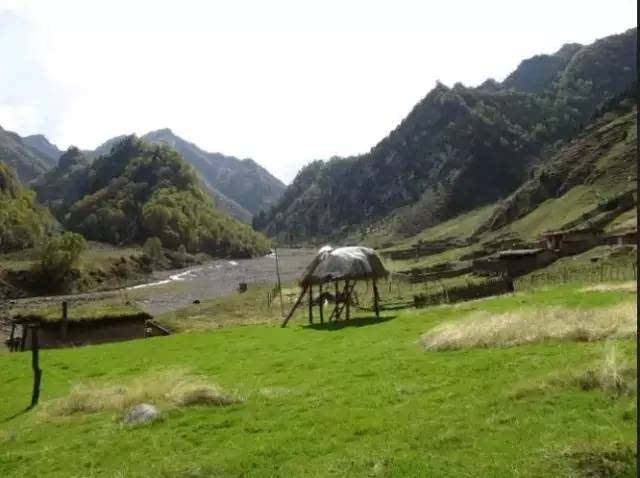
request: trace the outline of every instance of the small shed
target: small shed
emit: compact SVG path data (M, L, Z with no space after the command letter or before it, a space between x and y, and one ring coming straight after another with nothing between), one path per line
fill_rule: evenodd
M580 253L590 249L598 245L600 241L601 229L589 227L583 227L557 231L552 231L542 234L547 249L557 251L563 254L571 255Z
M376 315L379 318L379 297L376 279L386 278L389 274L377 253L373 249L359 246L335 248L325 246L319 250L317 255L307 267L300 280L301 292L295 304L283 322L282 327L284 328L308 292L309 302L309 322L313 324L313 305L319 306L320 322L324 322L323 306L326 298L333 298L334 308L328 320L336 320L341 316L342 310L346 309L346 318L349 319L351 299L356 283L361 280L371 280L373 284L373 296ZM318 287L318 298L314 300L313 292L314 286ZM331 289L330 284L333 284L334 293L323 288Z
M479 274L504 275L511 277L516 277L545 266L557 259L557 254L551 250L540 248L534 248L530 249L519 249L500 251L488 257L474 260L473 265L473 270Z

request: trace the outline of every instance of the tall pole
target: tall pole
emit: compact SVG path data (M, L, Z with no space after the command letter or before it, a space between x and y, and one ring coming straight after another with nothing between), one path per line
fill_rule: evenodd
M281 286L281 282L279 270L279 262L278 257L277 248L274 248L275 259L276 261L277 283L277 287L279 292L281 311L281 316L284 316L284 310L282 292Z
M30 326L29 328L31 332L32 367L34 376L34 380L32 398L30 408L32 408L38 403L40 392L40 386L42 371L39 367L39 347L38 326ZM25 336L26 334L26 328L25 330Z

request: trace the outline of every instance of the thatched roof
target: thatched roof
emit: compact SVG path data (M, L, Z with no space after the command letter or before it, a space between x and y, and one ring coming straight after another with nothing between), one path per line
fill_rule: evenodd
M337 280L361 280L383 278L389 275L377 253L372 249L364 247L345 247L334 249L329 246L325 246L321 249L305 271L300 281L301 286L314 285Z

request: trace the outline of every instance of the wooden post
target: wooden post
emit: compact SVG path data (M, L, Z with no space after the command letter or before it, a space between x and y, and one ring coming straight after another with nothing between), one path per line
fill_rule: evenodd
M319 296L320 301L319 308L320 319L320 323L323 324L324 323L323 310L324 301L323 292L323 286L321 282L319 286L319 290L320 298Z
M62 311L61 332L62 338L65 342L66 341L68 336L68 306L67 301L63 301L62 304Z
M39 367L39 347L38 326L30 326L31 334L32 366L34 377L32 398L30 408L34 407L38 403L40 392L40 387L42 371Z
M306 292L308 286L305 286L301 292L293 307L281 325L282 328L286 327L287 324L290 319L295 311L302 301Z
M374 277L373 281L373 285L374 305L375 312L376 314L376 318L379 318L379 295L376 280Z
M284 316L284 308L282 294L281 281L279 271L279 263L278 259L277 248L274 248L275 259L276 263L277 283L278 290L279 292L281 311L281 316Z
M9 348L10 352L16 351L15 350L14 338L15 334L15 326L16 328L15 322L12 322L11 330L10 334L9 343Z
M338 301L339 287L337 279L335 282L335 292L334 309L332 313L333 319L336 320L338 319L337 312L338 305Z
M23 324L21 327L22 327L22 334L20 347L20 351L24 351L25 349L26 344L27 326Z
M346 305L345 303L346 313L346 321L350 320L350 292L349 287L350 285L348 280L346 281L345 282L345 290L347 290L348 291L345 297Z
M313 324L313 288L311 284L309 287L309 302L308 306L309 312L309 324Z

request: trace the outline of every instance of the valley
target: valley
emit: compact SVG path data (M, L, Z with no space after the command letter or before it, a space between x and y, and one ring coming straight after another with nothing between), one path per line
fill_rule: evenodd
M322 159L309 152L292 182L286 186L266 162L208 151L167 128L112 137L93 149L69 146L64 152L41 134L22 135L0 128L0 408L0 476L208 477L405 476L632 477L637 468L637 264L638 144L637 27L584 44L566 43L554 52L525 58L500 82L491 78L474 86L436 82L389 133L360 154ZM264 143L264 110L256 138L244 137L254 119L245 109L261 104L247 87L238 109L245 144ZM309 125L308 135L278 130L283 147L326 133ZM366 106L376 111L374 96Z

